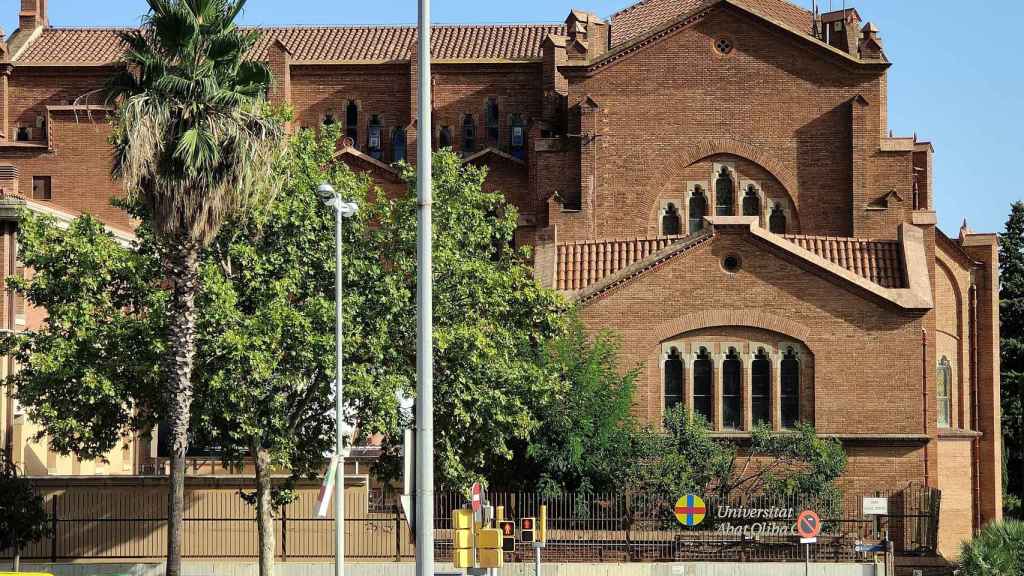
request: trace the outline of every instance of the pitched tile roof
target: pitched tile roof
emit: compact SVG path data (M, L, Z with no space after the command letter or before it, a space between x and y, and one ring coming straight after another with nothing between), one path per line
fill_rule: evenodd
M829 261L885 288L905 288L904 274L899 242L891 241L815 236L787 235L784 238L813 253Z
M565 291L576 291L581 290L646 258L662 249L683 239L683 236L665 236L661 237L642 238L561 244L556 247L557 253L556 278L555 289Z
M289 27L265 28L263 37L255 48L253 56L262 60L271 41L280 40L290 51L295 62L392 61L407 60L418 36L414 26L345 26L341 27ZM534 60L542 57L541 42L550 34L562 35L566 32L562 24L510 24L506 25L440 25L433 28L432 56L440 60ZM16 62L23 65L67 64L100 65L116 61L124 49L117 36L118 28L48 28L19 55Z
M642 0L618 12L611 17L612 46L620 45L635 39L683 15L692 13L716 3L721 0ZM735 4L747 7L756 12L796 30L807 34L811 33L813 21L812 13L785 0L730 0Z

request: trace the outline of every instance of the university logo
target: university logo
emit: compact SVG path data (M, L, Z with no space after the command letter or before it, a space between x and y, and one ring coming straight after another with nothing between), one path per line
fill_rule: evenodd
M674 511L676 517L680 523L690 527L695 526L701 523L705 517L707 510L705 503L701 497L693 494L689 494L680 498L677 502Z

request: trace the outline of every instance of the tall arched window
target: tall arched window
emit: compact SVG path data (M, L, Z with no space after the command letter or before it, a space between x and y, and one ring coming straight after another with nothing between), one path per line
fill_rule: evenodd
M353 145L358 147L358 116L359 114L357 102L353 101L349 101L346 107L345 136L353 140Z
M707 213L707 200L702 186L696 186L689 201L689 233L693 234L703 229L704 223L704 218Z
M397 162L405 160L406 156L406 134L404 128L400 127L395 127L392 133L391 148L392 146L392 161Z
M716 181L715 194L716 192L716 216L734 216L734 181L727 167L722 167L719 175Z
M485 109L485 126L487 142L489 146L496 146L500 143L499 108L496 98L490 97L487 101Z
M510 152L515 157L521 159L525 158L525 123L521 115L517 113L510 114Z
M771 365L767 354L763 348L759 348L752 363L751 401L752 419L754 424L762 423L771 424Z
M800 421L800 364L795 350L790 346L786 352L781 363L781 414L782 426L786 428L794 427Z
M450 127L446 126L441 126L438 137L438 148L450 148L452 145L452 136Z
M669 203L666 207L661 223L662 235L668 236L671 235L677 235L681 233L681 219L677 208L674 203Z
M937 418L939 427L947 428L951 427L952 400L952 367L948 358L944 356L939 362L937 374L937 395L938 409Z
M712 362L707 348L701 347L693 364L693 379L694 413L700 415L709 423L713 423L712 412Z
M683 364L681 356L677 348L672 348L665 362L664 369L664 399L666 412L677 405L683 402Z
M780 203L776 203L769 217L769 231L775 234L785 234L787 230L787 221L785 213Z
M730 348L723 363L722 400L723 416L722 423L723 428L730 430L739 430L742 426L742 363L736 348Z
M367 147L370 155L374 158L380 160L382 156L382 125L378 114L372 114L368 129L368 138Z
M471 114L467 114L463 119L462 134L462 146L463 152L470 153L475 150L476 145L475 138L475 122L473 117Z
M754 185L749 185L746 190L743 200L742 207L743 216L760 216L761 212L761 202L759 193L757 189Z

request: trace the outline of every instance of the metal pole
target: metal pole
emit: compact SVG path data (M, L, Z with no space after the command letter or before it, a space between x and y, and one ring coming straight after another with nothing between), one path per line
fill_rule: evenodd
M534 544L535 556L534 560L535 566L535 576L541 576L541 549L543 544L536 542Z
M343 204L340 195L334 198L336 245L336 365L336 443L337 465L334 496L335 500L335 531L336 535L335 576L344 576L345 535L344 530L344 494L345 472L343 437L344 419L342 398L343 386L342 311L343 280L342 271L342 236Z
M417 329L417 426L416 533L416 576L434 576L434 540L433 535L434 503L433 372L432 339L432 221L431 216L432 194L432 131L430 12L429 0L418 0L418 44L419 72L417 176L418 218L418 270L417 293L418 308Z

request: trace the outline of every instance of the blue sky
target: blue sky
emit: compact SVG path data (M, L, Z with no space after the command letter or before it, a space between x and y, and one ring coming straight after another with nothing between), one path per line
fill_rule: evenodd
M989 0L965 3L961 0L860 0L848 3L879 27L889 57L895 64L890 71L890 126L896 135L917 135L935 144L936 205L943 230L954 236L965 216L975 231L1001 231L1011 202L1024 198L1024 187L1014 181L1016 162L1024 162L1024 76L1015 24L1024 21L1024 2L1013 0ZM243 19L249 24L401 24L416 22L416 0L343 1L339 0L250 0ZM571 8L588 9L604 17L629 4L629 0L519 0L512 2L433 0L433 21L441 23L491 22L561 22ZM135 25L146 8L145 0L50 0L50 22L57 26ZM0 24L8 33L16 28L20 0L0 0ZM811 0L794 0L809 8ZM830 0L819 0L825 10ZM843 1L832 0L837 10Z

